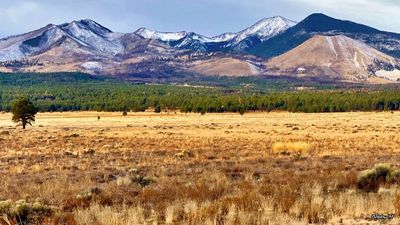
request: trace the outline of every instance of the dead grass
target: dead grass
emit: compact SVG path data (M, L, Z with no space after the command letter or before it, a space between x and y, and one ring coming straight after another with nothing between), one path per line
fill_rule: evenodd
M85 112L81 113L53 113L39 114L35 126L23 131L12 124L8 113L0 115L0 200L23 200L34 202L38 198L58 209L50 219L48 224L238 224L307 224L311 223L350 224L366 224L374 222L366 219L373 213L399 213L398 184L394 182L384 183L376 193L367 193L357 190L357 178L360 172L380 163L389 163L395 168L400 168L399 135L400 113L352 113L334 114L253 113L242 116L235 114L176 114L130 113L125 117L120 113ZM397 219L387 223L398 223Z
M276 154L282 154L287 155L294 154L307 155L309 154L311 149L311 145L309 143L305 142L285 142L287 143L281 142L276 142L278 143L274 143L272 147L272 151Z

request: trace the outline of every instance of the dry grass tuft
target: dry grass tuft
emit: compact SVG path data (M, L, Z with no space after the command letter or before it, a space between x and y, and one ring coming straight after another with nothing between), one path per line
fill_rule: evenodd
M309 154L311 149L311 145L310 144L306 142L299 141L297 142L277 142L272 145L272 149L273 153L277 154L288 155L296 154L307 155Z

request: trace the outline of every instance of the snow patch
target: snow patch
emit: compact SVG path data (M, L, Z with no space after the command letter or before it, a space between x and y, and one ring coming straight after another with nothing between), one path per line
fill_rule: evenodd
M60 26L61 29L80 42L87 46L94 48L99 51L111 54L117 54L124 50L123 49L122 45L116 41L109 40L100 34L96 33L93 27L86 27L82 23L74 21L74 22Z
M392 71L380 70L374 73L379 77L380 77L393 81L400 81L400 70L396 70L398 69Z
M160 32L152 30L145 28L140 28L139 30L134 33L146 39L153 39L160 40L166 42L176 41L181 39L185 37L187 34L188 33L183 31L181 32Z
M338 55L334 46L333 42L332 37L326 37L326 41L328 42L328 45L333 53L337 56L336 57L337 59Z
M81 64L81 67L87 70L96 72L101 71L103 70L103 66L101 62L97 62L93 61L94 62L88 62Z
M353 61L357 68L360 68L360 64L358 60L358 59L357 55L358 57L357 52L354 53L354 57Z
M210 38L210 42L224 42L229 41L236 37L237 35L237 33L226 33L224 34Z
M259 68L255 65L249 62L246 63L249 65L249 70L250 68L251 74L249 75L253 75L260 74L261 72L260 68Z

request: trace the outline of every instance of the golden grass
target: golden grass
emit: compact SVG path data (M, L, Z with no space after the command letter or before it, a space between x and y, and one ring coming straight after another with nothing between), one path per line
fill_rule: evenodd
M357 178L360 172L380 163L389 163L395 168L400 168L400 133L400 113L341 113L318 114L274 113L224 114L207 114L203 116L197 114L163 113L130 113L124 118L121 113L84 112L80 113L39 113L36 124L24 131L11 123L11 114L0 114L0 200L14 200L25 199L32 203L39 197L47 204L58 207L58 211L51 220L53 224L263 224L304 224L315 223L346 224L365 224L371 222L365 219L373 213L399 213L398 183L384 184L377 193L365 193L357 190ZM387 224L400 222L396 219Z
M311 150L311 146L309 143L305 142L277 142L272 145L272 151L277 154L293 154L291 153L306 155L304 154L309 154L310 150Z

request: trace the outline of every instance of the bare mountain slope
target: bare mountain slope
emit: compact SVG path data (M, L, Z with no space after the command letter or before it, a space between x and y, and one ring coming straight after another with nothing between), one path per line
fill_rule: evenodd
M198 60L188 64L188 69L193 72L204 75L211 75L232 76L244 76L259 75L262 73L262 69L254 62L247 60L229 57L223 57L207 60Z
M276 57L267 62L269 69L268 73L289 75L294 74L298 76L303 76L316 77L324 79L331 79L354 82L376 82L376 75L382 74L377 71L393 71L398 63L396 59L381 52L363 43L341 35L337 36L321 36L317 35L307 41L294 49L282 55ZM394 81L398 79L392 77L391 80ZM369 78L375 77L373 80Z

